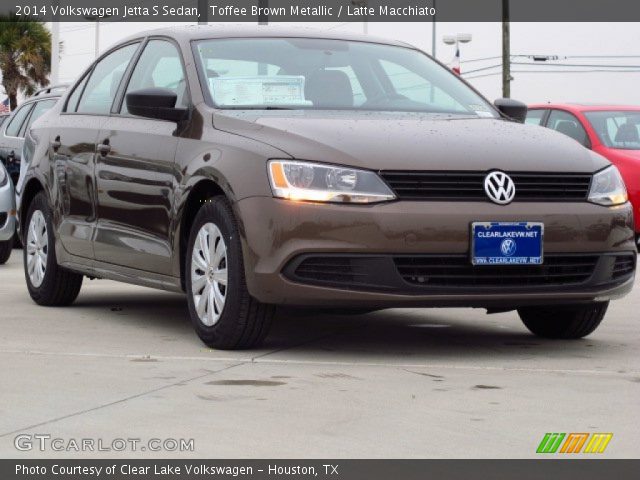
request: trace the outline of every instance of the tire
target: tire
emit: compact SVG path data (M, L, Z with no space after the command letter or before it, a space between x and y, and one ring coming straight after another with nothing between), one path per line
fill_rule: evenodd
M578 339L586 336L594 332L603 319L607 310L609 302L596 302L584 305L549 307L530 307L518 309L519 315L526 327L534 334L541 337L556 339Z
M19 236L17 230L13 237L13 248L16 249L20 249L22 248L22 244Z
M268 332L275 310L274 306L262 303L251 297L246 286L242 253L237 224L230 205L224 196L218 196L204 203L196 215L190 233L185 267L186 287L190 315L192 323L200 339L210 347L218 349L246 349L256 347L261 344ZM200 246L204 245L213 247L213 251Z
M0 241L0 265L5 264L9 259L11 255L13 247L14 242L13 237L11 239L4 241Z
M30 296L38 304L44 306L63 306L71 304L77 297L81 288L83 276L68 270L58 265L55 250L55 238L52 221L52 213L44 192L40 192L34 198L29 208L26 219L25 244L23 251L23 258L25 277ZM30 266L34 266L32 272L40 272L30 274Z

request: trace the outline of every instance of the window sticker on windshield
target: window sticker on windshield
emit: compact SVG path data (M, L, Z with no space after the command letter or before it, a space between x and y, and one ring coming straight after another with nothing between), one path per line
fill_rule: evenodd
M305 78L301 76L282 76L273 77L264 76L238 77L217 77L209 79L210 87L216 104L221 106L264 105L312 105L312 102L306 100L304 96L304 84Z

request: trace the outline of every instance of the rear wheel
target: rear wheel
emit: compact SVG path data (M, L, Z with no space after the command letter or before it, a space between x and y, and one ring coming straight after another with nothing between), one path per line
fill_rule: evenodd
M52 224L52 213L45 195L42 191L33 200L29 208L26 220L25 245L23 249L23 258L26 282L31 297L37 304L45 306L62 306L71 304L78 296L82 284L83 276L58 266L55 251L55 239Z
M590 304L569 306L529 307L518 309L520 317L527 328L534 334L542 337L558 339L576 339L584 337L594 332L603 319L607 310L609 302L595 302Z
M232 210L226 198L219 196L205 203L198 212L191 229L185 269L188 303L191 319L195 329L202 341L212 348L223 349L239 349L256 347L263 341L269 329L274 313L274 307L260 302L251 297L246 286L242 253L237 226Z
M12 238L6 241L0 241L0 264L5 264L11 256L14 241L12 236Z

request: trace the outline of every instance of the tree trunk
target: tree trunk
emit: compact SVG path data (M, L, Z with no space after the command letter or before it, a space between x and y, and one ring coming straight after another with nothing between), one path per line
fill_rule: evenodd
M17 99L17 94L15 93L9 93L8 91L8 94L10 106L11 111L14 111L17 107L18 104Z

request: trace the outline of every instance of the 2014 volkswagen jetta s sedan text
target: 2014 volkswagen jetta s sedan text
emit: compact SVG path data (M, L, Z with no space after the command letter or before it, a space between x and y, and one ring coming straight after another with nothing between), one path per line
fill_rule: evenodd
M631 291L636 263L632 212L619 172L604 159L557 132L512 121L527 113L518 103L503 100L494 107L461 79L420 51L406 44L366 37L260 28L182 27L131 38L106 52L83 74L60 102L28 131L18 192L26 280L31 297L40 305L67 305L77 297L84 276L104 278L186 293L191 319L200 338L215 349L255 347L265 337L277 304L366 310L393 307L483 307L492 312L516 310L530 331L550 338L579 338L592 332L604 317L609 301Z

